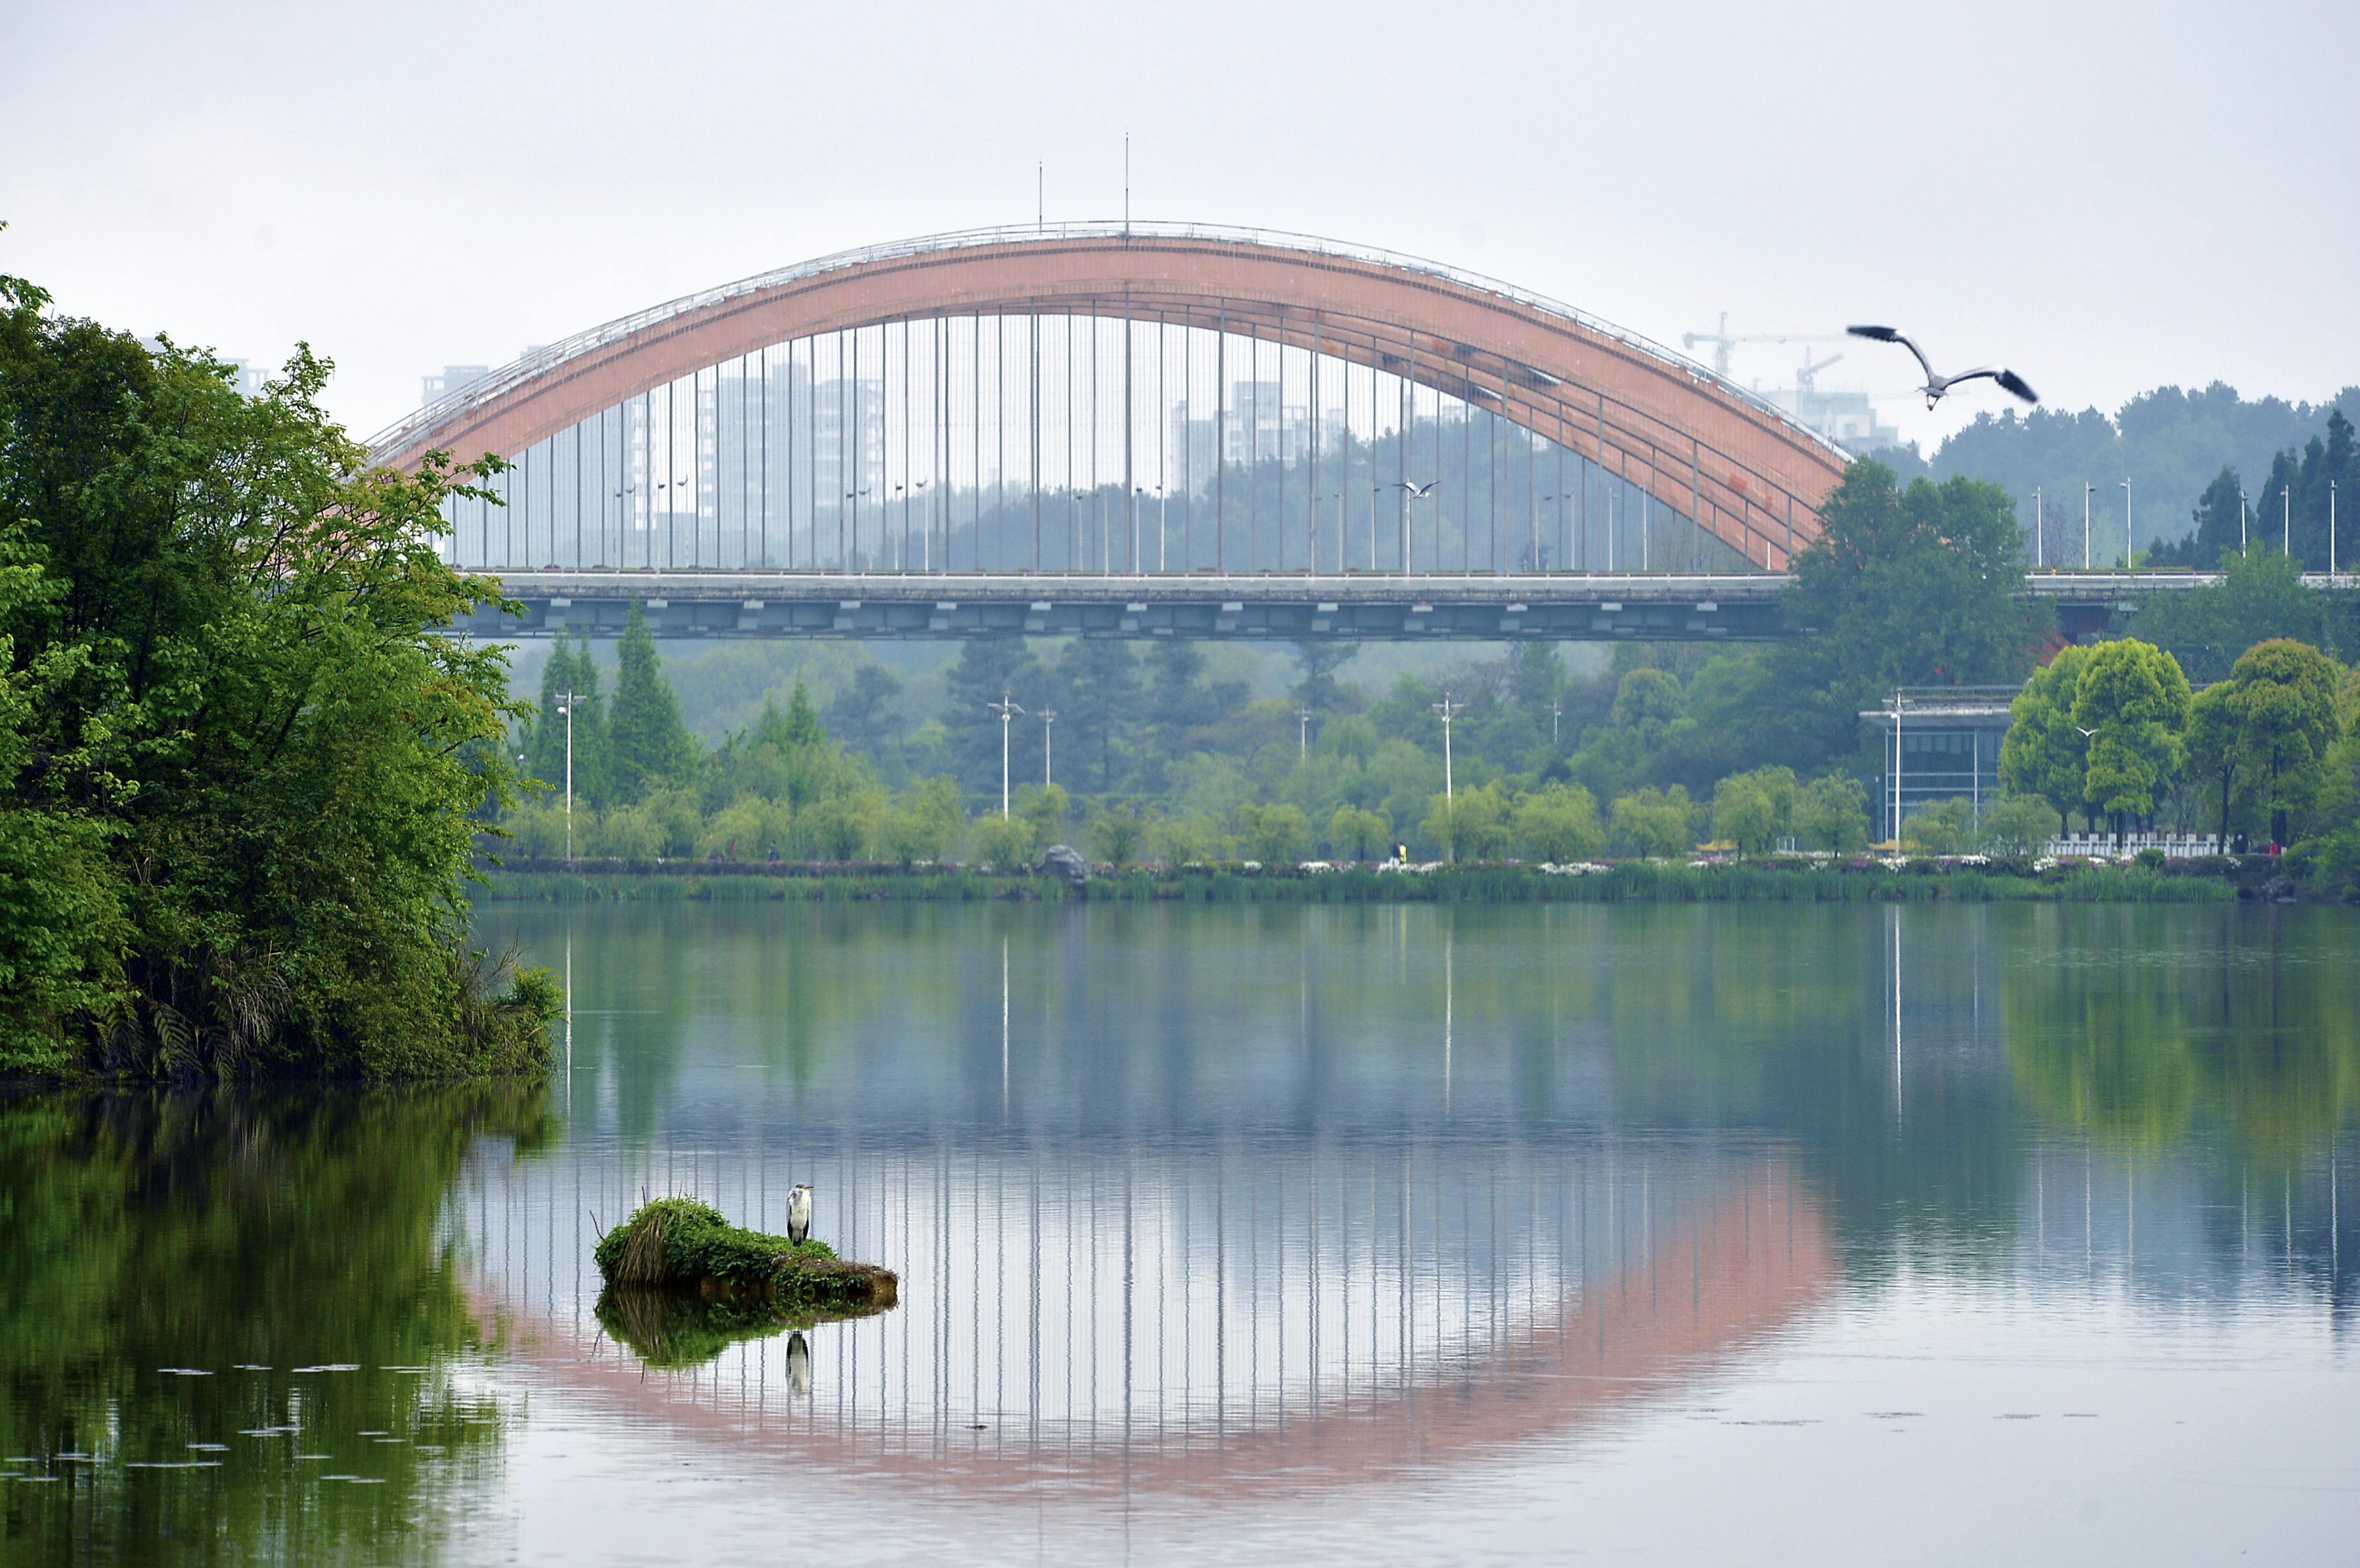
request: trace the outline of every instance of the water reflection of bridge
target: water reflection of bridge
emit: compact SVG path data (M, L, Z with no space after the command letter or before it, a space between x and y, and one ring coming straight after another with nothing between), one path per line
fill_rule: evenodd
M811 1143L767 1151L661 1150L621 1159L594 1148L513 1164L480 1159L453 1205L454 1220L478 1260L486 1306L514 1316L561 1380L650 1416L825 1465L990 1479L1032 1473L1233 1488L1279 1475L1351 1480L1582 1430L1694 1378L1785 1323L1831 1287L1834 1251L1817 1210L1774 1150L1740 1162L1677 1144L1633 1149L1604 1137L1546 1146L1429 1138L1405 1145L1305 1140L1054 1148L1002 1142ZM781 1339L738 1345L693 1372L650 1375L597 1328L591 1214L612 1220L645 1191L690 1190L758 1225L774 1222L793 1180L819 1185L821 1234L902 1274L902 1307L886 1316L815 1330L814 1393L790 1394Z

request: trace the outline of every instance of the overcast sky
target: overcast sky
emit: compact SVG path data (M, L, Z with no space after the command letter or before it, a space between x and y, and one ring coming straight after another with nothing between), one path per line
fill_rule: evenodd
M2054 405L2107 408L2152 385L2226 379L2245 392L2317 399L2360 377L2360 5L2324 0L2225 4L1659 5L1052 5L455 4L401 6L5 0L0 26L0 270L33 278L70 312L275 363L300 337L338 362L331 406L363 434L417 406L421 376L449 363L502 363L534 344L705 287L867 242L1032 218L1039 162L1051 219L1119 215L1128 130L1135 216L1294 229L1426 256L1501 277L1676 346L1683 331L1831 332L1854 320L1901 324L1945 365L2011 363ZM1853 343L1821 385L1866 387L1906 433L1928 441L2002 397L1984 382L1930 418L1911 398L1903 351ZM1800 347L1740 348L1739 378L1786 381Z

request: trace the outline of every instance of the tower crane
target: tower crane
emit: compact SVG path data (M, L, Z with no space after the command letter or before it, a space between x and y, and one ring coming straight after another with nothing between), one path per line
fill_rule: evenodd
M1721 312L1719 332L1683 333L1683 349L1692 350L1699 343L1714 344L1714 370L1717 377L1725 380L1729 377L1732 345L1742 343L1819 343L1843 341L1844 333L1775 333L1732 334L1728 332L1728 312Z

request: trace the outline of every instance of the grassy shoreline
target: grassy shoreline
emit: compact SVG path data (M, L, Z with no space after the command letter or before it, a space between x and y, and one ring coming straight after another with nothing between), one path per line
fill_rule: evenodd
M606 863L521 862L486 869L488 899L530 901L862 902L1112 901L1349 903L2023 901L2171 903L2273 902L2289 896L2273 866L2223 861L2147 866L2046 866L2002 861L1975 865L1924 859L1895 866L1884 861L1622 862L1576 874L1513 865L1481 865L1407 871L1346 866L1318 872L1264 870L1238 866L1101 871L1079 887L1044 875L1005 876L971 870L847 865L728 865L709 862Z

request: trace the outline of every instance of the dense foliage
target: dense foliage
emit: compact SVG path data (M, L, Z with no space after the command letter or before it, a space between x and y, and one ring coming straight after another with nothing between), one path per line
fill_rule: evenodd
M1906 475L1967 476L1995 482L2008 493L2027 528L2038 513L2046 538L2034 555L2045 565L2080 567L2084 558L2085 504L2091 563L2103 569L2125 564L2126 541L2151 564L2211 565L2241 547L2239 474L2256 480L2245 506L2245 528L2254 542L2280 548L2282 523L2291 517L2291 553L2318 571L2327 561L2326 480L2340 473L2348 492L2351 431L2343 411L2360 407L2360 386L2315 405L2271 397L2245 398L2218 381L2199 390L2167 386L2131 398L2110 418L2093 408L2076 412L2052 408L1983 414L1947 439L1928 463L1912 448L1878 454Z
M261 397L246 397L210 358L51 316L38 288L0 277L0 1070L57 1071L77 1066L163 1075L268 1071L417 1074L524 1066L541 1055L555 992L542 975L511 975L468 951L464 887L475 807L509 790L500 742L510 716L502 657L440 630L485 593L442 564L433 543L441 500L465 478L434 463L415 479L366 468L364 454L316 406L329 365L302 351Z

